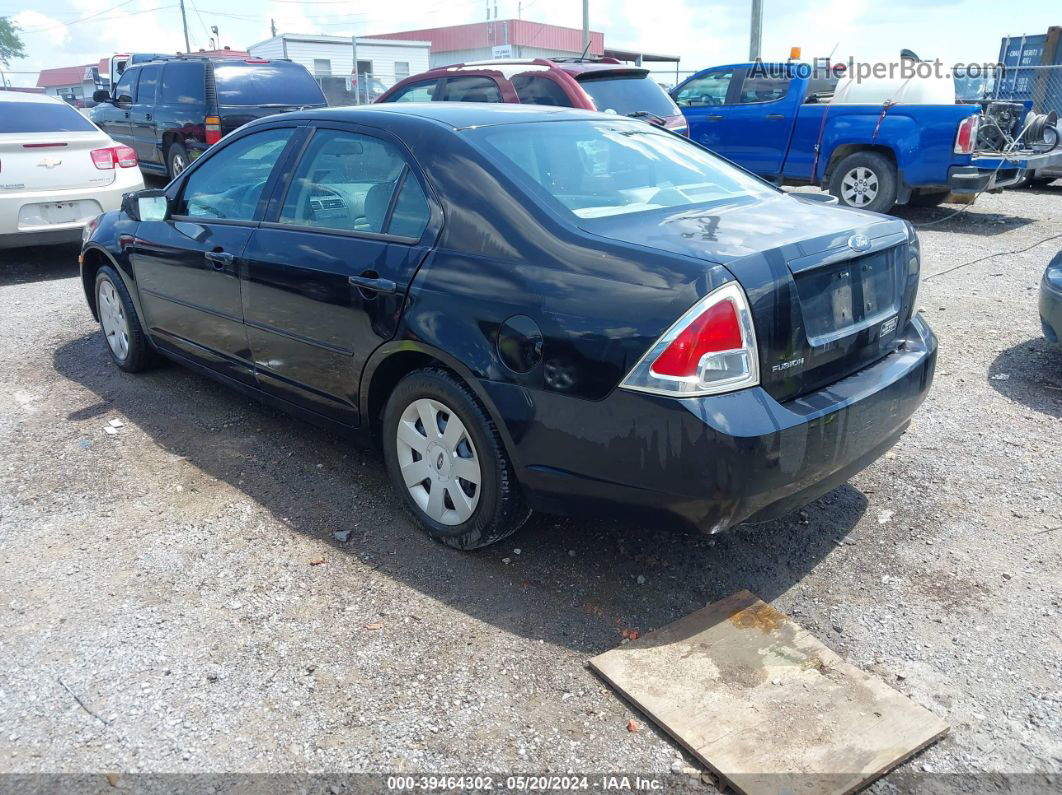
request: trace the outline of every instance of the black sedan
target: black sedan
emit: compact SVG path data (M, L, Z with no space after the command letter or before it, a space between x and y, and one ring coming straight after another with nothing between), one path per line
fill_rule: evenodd
M1062 347L1062 250L1051 261L1045 273L1041 285L1039 301L1039 311L1043 332L1046 339L1057 346Z
M840 484L895 444L931 386L936 338L913 309L919 280L919 242L906 222L785 194L682 138L642 122L589 112L520 106L432 103L305 111L255 121L223 139L164 189L129 194L122 211L102 215L87 232L81 260L85 294L116 366L135 373L161 354L321 424L378 441L399 497L430 536L454 547L473 548L497 541L518 529L532 510L661 516L710 531L782 515Z

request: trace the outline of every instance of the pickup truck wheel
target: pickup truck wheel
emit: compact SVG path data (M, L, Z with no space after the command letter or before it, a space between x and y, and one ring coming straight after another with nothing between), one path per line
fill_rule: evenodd
M828 190L845 206L877 212L888 212L896 202L898 181L895 166L884 156L875 152L855 152L842 159L833 169Z
M189 159L187 151L184 146L179 143L173 143L170 147L167 154L167 167L170 178L173 179L186 169L189 163Z

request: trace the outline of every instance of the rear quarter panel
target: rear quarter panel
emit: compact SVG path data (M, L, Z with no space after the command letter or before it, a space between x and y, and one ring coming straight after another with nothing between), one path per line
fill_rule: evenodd
M800 105L784 169L786 179L820 182L833 155L840 147L848 145L885 147L893 153L903 179L913 187L946 186L951 166L969 164L970 156L954 155L953 148L959 122L972 112L970 106L922 105L892 105L882 116L883 108L877 105ZM813 176L812 170L820 129L822 133L821 154Z

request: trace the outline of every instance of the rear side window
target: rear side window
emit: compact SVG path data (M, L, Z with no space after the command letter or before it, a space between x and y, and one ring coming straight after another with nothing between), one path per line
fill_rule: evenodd
M597 110L604 112L613 112L620 115L628 115L640 112L644 112L662 117L677 116L680 112L664 89L647 76L595 77L590 76L580 79L580 85L590 96Z
M511 81L521 103L528 104L565 107L572 107L572 103L559 84L548 78L538 75L515 75Z
M395 102L425 102L432 101L437 81L436 79L412 83L406 86L394 94L388 101Z
M272 107L314 105L325 105L326 101L319 85L306 69L300 66L287 64L252 64L241 62L224 62L215 64L214 71L219 105L251 105Z
M498 103L502 102L500 90L497 83L491 78L476 76L449 78L444 79L440 100L445 101L479 102Z
M176 104L197 105L205 103L205 76L203 63L197 62L188 63L167 63L164 69L162 83L161 102L168 104Z
M138 104L155 104L158 84L158 80L161 68L155 65L145 66L140 68L141 77L137 89L137 98L136 100Z
M190 174L182 192L180 214L198 218L249 221L253 219L260 198L273 167L281 155L292 132L292 128L279 128L249 135L226 146Z
M74 132L96 131L96 127L77 111L65 104L56 103L0 102L0 133Z
M788 91L790 80L784 77L757 76L748 73L742 84L738 99L738 104L753 104L776 101L785 97Z
M426 199L398 149L390 143L368 136L339 130L318 130L299 164L285 198L279 222L328 230L382 234L387 233L419 238L428 219ZM400 192L389 220L394 192L400 186Z

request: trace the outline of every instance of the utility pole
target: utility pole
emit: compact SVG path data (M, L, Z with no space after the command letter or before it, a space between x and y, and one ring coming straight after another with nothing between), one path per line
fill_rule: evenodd
M185 46L185 52L190 53L190 47L186 14L184 0L179 0L180 10L182 18Z
M762 21L762 0L751 0L750 40L749 57L749 61L755 61L761 57Z
M274 39L277 35L277 31L275 21L272 17L270 21L271 27L271 34Z
M583 39L583 49L584 53L588 52L589 42L590 44L589 19L589 0L583 0L582 5L582 17Z

